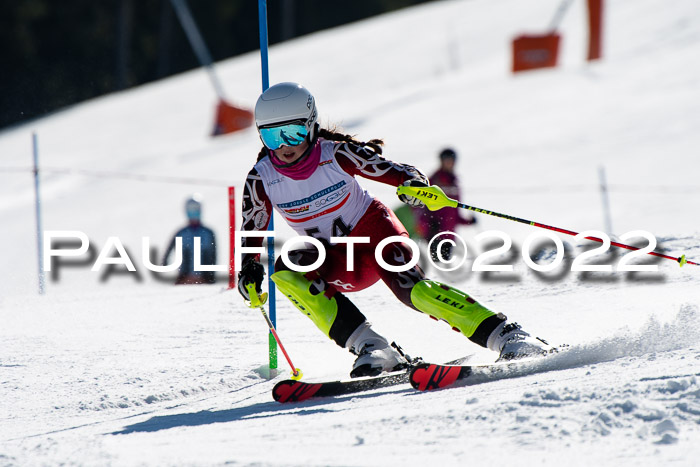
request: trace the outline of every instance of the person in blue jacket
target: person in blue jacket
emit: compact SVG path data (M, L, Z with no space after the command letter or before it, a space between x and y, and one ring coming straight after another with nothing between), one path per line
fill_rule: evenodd
M164 255L163 264L167 264L168 258L175 248L176 237L182 238L182 262L179 268L176 284L211 284L215 282L215 273L211 271L195 271L194 258L194 237L200 237L201 253L201 265L211 265L216 264L216 243L214 231L201 224L201 212L202 206L200 194L194 194L185 202L185 208L188 221L188 225L177 232L173 237Z

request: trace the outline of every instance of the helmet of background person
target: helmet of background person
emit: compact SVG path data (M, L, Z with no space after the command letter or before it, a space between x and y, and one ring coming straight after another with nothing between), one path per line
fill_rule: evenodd
M187 199L185 203L185 210L187 217L190 222L199 222L201 218L202 197L199 193L195 193Z

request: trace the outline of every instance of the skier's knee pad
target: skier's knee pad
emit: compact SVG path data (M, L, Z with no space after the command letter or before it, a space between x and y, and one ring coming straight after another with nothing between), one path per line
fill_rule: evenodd
M309 317L316 326L343 348L349 336L366 320L363 314L344 295L337 293L331 298L326 297L323 292L315 293L311 291L312 282L305 277L302 273L289 270L275 272L271 277L279 289L293 304L296 308Z
M456 331L460 332L479 345L486 347L487 340L492 331L507 318L502 314L492 312L477 302L465 293L459 290L436 281L426 279L417 283L411 290L411 301L416 308L436 319L445 321Z

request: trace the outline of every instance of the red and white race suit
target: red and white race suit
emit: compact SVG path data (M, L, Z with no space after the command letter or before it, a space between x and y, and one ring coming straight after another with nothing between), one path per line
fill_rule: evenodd
M417 266L403 273L393 273L380 268L374 257L375 246L384 238L397 235L408 236L406 230L391 210L376 199L357 182L356 176L396 186L410 179L421 179L427 182L426 177L415 167L390 161L382 157L370 148L351 143L330 141L319 138L311 152L320 150L320 156L316 153L318 163L307 178L299 179L282 174L273 164L268 155L259 161L249 173L245 185L242 210L244 231L267 230L273 207L297 233L318 238L326 244L327 257L323 265L306 276L310 278L320 277L337 290L350 293L367 287L382 278L402 301L413 308L410 299L410 288L425 276ZM392 243L383 250L383 259L390 265L405 265L412 257L411 249L401 243ZM347 245L329 245L330 237L370 237L370 244L355 245L354 271L346 267ZM297 250L297 258L290 254L292 260L301 264L310 264L316 254L315 250ZM243 239L243 246L261 246L263 240L254 236ZM260 258L258 254L245 254L242 263Z

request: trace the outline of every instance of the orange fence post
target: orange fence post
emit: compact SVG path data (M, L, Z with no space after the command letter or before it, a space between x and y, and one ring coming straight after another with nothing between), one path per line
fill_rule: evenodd
M602 28L603 6L603 0L587 0L588 7L589 29L589 40L587 61L590 61L600 59L602 56Z

